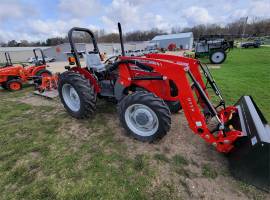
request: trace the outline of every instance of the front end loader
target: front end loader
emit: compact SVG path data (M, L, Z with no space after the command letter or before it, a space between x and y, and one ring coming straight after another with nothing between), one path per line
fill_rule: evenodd
M261 112L250 96L243 96L235 105L227 106L217 85L208 68L195 59L165 54L150 54L140 57L125 56L121 27L118 23L122 52L121 56L111 59L105 64L101 62L101 57L94 34L88 29L72 27L68 35L76 66L66 68L69 70L61 74L59 78L58 89L60 98L67 111L74 117L79 119L90 117L95 111L97 97L115 99L118 103L118 111L120 122L130 135L139 140L151 142L164 136L169 132L171 124L171 114L168 102L179 102L190 127L194 133L216 148L217 151L228 155L235 173L239 178L241 173L246 177L253 173L257 172L255 178L261 181L252 181L253 184L269 191L269 156L270 134L269 127ZM81 66L78 54L72 37L73 31L83 31L90 35L94 47L93 51L87 52L86 59L86 67ZM216 106L211 101L207 89L209 84L220 101ZM238 167L241 172L237 173ZM251 171L245 170L247 167ZM256 183L266 183L261 185Z
M195 90L193 95L184 97L186 90L179 96L182 107L187 118L191 129L208 143L213 145L218 151L226 154L229 159L230 169L233 175L238 178L269 192L270 186L270 128L267 121L251 96L243 96L232 106L227 106L218 87L207 66L203 66L197 61L198 65L192 65L193 59L180 57L171 55L160 55L154 54L146 56L149 58L172 61L189 67L184 67L191 81L191 90ZM220 100L218 105L214 106L210 101L210 96L206 88L208 83ZM209 126L209 122L214 118L217 123L214 128ZM182 85L185 79L180 79L176 85L181 89L180 83ZM204 74L207 83L203 83L203 79L199 70ZM201 111L194 113L195 109L194 104L196 108L200 105ZM204 123L202 123L198 116L202 118ZM192 100L196 96L197 102ZM198 124L203 126L198 127Z
M232 119L235 128L241 129L244 134L244 136L238 139L235 143L235 148L227 155L230 159L230 169L234 176L259 187L269 192L270 182L270 128L260 109L259 109L251 96L242 96L235 105L238 111L238 116L234 116Z

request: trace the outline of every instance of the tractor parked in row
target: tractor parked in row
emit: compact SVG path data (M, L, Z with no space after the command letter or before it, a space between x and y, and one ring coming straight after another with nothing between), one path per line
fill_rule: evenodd
M44 55L42 50L38 48L33 50L33 52L37 61L34 65L30 66L27 66L23 64L19 65L20 64L14 65L13 64L11 60L9 52L5 52L6 64L6 65L0 68L0 84L3 88L8 90L13 91L21 90L22 88L23 83L27 83L35 77L43 77L50 76L53 74L46 68L48 67L44 58ZM41 51L40 52L42 59L42 60L38 59L37 51Z

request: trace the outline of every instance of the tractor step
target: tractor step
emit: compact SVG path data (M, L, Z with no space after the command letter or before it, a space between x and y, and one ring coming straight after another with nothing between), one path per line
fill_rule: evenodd
M111 82L110 80L104 80L100 82L101 88L101 90L100 95L106 97L114 97L114 87Z
M235 148L229 155L230 169L233 175L237 178L255 186L263 190L270 192L270 128L266 120L254 101L251 96L242 96L235 105L238 110L238 115L235 115L233 121L234 122L233 126L238 129L240 128L245 135L237 140L234 144Z

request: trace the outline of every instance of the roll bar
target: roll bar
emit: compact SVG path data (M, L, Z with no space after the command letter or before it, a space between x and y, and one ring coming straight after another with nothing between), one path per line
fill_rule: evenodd
M44 64L45 66L46 63L44 54L42 49L40 48L34 48L33 51L36 62L37 65L38 63L38 56L36 52L39 51L40 51L42 59L42 64Z
M6 66L12 66L12 63L9 52L5 52Z
M69 30L68 34L68 38L71 48L71 52L73 55L74 56L77 67L81 67L81 66L78 54L73 38L73 32L77 31L78 32L85 32L89 34L92 40L92 41L94 48L94 52L98 52L96 53L100 54L97 44L97 42L94 35L92 31L86 28L74 27L73 28Z

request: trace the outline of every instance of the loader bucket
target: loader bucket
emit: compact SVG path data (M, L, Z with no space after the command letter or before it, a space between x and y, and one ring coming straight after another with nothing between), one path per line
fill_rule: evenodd
M270 188L270 128L267 122L262 113L257 106L251 96L242 96L235 105L238 110L238 115L235 115L233 121L235 129L240 129L244 134L244 136L238 139L234 144L235 148L229 155L230 171L232 172L233 176L250 184L261 189L269 192Z

